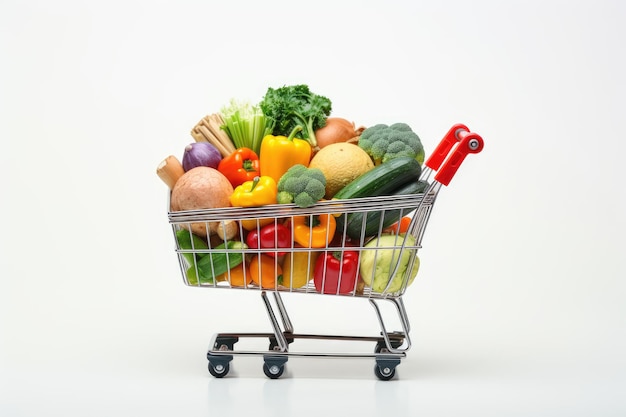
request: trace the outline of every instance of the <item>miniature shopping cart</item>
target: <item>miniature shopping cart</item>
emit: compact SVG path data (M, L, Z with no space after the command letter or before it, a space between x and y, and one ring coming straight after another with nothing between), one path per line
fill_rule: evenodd
M427 184L423 192L416 194L368 197L339 200L322 201L309 208L300 208L292 204L277 204L251 208L231 207L215 209L169 212L169 219L176 243L176 251L184 283L190 287L255 291L261 296L273 331L265 333L217 333L213 335L207 354L209 372L219 379L228 374L231 362L236 355L256 355L263 358L263 372L271 379L280 378L289 357L371 358L375 360L374 373L380 380L388 380L394 377L396 368L411 347L410 326L402 297L415 276L419 264L418 251L435 201L442 186L447 186L468 154L481 152L483 139L461 124L454 124L425 163L419 180ZM366 299L374 309L380 326L380 334L369 336L326 335L295 333L282 297L286 293ZM259 227L266 224L285 224L303 216L311 220L308 224L313 228L314 218L338 219L333 245L315 248L292 243L288 246L264 248L246 246L244 236L249 232L241 226L252 221ZM371 342L372 348L369 352L317 352L295 350L294 343L299 340ZM331 253L342 258L355 253L358 279L351 275L349 284L340 281L346 277L340 270L348 265L342 262L332 281L326 269L321 268L321 277L315 274L320 258ZM190 238L185 244L181 244L181 233L204 229L207 235L216 224L222 227L235 224L237 229L234 237L216 242L212 238L201 242ZM339 220L357 214L362 218L364 233L368 216L375 214L380 223L374 235L348 236L346 227ZM391 259L395 264L390 264L381 286L380 275L367 277L362 261L366 257L370 259ZM390 331L379 305L382 301L391 303L401 329ZM269 283L252 281L249 275L261 275L266 266L275 272L282 268L282 278L289 276L290 280L270 279ZM239 350L234 346L242 339L265 340L267 349ZM390 226L390 222L406 218L409 222L406 229ZM218 273L214 258L227 263L226 272ZM380 237L391 234L395 236L392 243L376 244ZM215 269L208 279L202 279L202 265ZM269 265L247 263L255 257L269 259ZM239 266L238 276L233 272Z

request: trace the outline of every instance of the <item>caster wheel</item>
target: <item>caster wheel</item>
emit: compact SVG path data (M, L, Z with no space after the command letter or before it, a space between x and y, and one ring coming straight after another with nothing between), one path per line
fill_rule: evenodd
M209 362L208 367L208 369L211 375L217 378L221 378L227 375L229 371L229 363L227 362L213 364L213 363Z
M386 381L391 380L395 375L395 368L391 368L387 366L377 364L374 369L374 372L377 377L381 380Z
M284 365L281 366L273 364L271 365L267 363L263 363L263 370L266 376L270 378L271 379L276 379L280 377L283 373L284 371Z

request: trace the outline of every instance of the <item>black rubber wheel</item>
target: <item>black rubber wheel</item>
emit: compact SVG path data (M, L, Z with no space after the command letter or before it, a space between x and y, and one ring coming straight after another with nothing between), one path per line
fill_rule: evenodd
M374 370L375 375L381 380L386 381L391 380L395 375L395 368L392 368L383 366L376 364Z
M385 341L378 341L375 347L375 353L380 353L384 351L386 352L387 351L387 347ZM391 343L392 348L397 348L403 345L403 340L393 340L392 338Z
M275 337L273 336L269 338L270 342L268 350L271 351L277 350L275 348L279 346L277 341ZM292 337L287 336L286 339L288 345L292 343L294 340L294 338Z
M219 363L215 364L215 365L210 362L209 361L208 368L208 369L211 375L217 378L221 378L227 375L229 371L230 367L228 362Z
M266 376L271 379L276 379L283 375L284 369L284 365L280 366L276 365L269 365L265 362L263 365L263 370Z

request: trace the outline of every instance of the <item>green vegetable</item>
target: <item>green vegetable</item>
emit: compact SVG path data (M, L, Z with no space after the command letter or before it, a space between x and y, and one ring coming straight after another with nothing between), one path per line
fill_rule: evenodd
M421 173L421 166L419 162L413 158L404 156L396 158L389 161L384 164L378 165L358 177L337 192L334 196L335 199L346 199L390 194L398 188L410 182L414 182L418 180Z
M287 170L280 178L277 184L277 203L284 204L295 203L298 207L303 208L310 207L323 198L325 194L326 178L321 170L317 168L308 168L301 164L296 164Z
M197 286L198 284L198 277L196 271L196 267L197 266L193 265L187 269L186 274L188 284L192 286Z
M407 123L396 123L391 125L379 124L373 126L365 129L362 133L357 144L373 158L375 166L401 156L407 156L416 159L421 165L424 161L425 153L420 139Z
M269 87L259 105L266 117L272 121L274 135L288 137L296 126L301 126L302 130L295 137L307 140L314 149L317 145L315 130L325 127L326 121L331 112L332 103L328 98L311 92L307 85L302 84L298 85L284 86L276 89Z
M347 214L337 218L338 226L338 230L344 230L344 222L348 223L345 227L346 233L349 237L355 240L360 240L362 236L368 237L376 235L399 220L403 216L411 212L411 208L403 209L390 209L383 211L357 212ZM403 195L423 193L427 188L429 184L425 181L413 181L401 186L392 192L384 195Z
M180 249L193 251L198 250L208 249L208 245L203 239L186 229L181 229L176 232L176 238ZM200 259L206 254L204 253L189 252L185 252L181 254L195 270L195 260Z
M419 257L415 253L416 249L399 249L404 241L404 235L384 234L367 243L361 252L360 263L360 270L363 282L375 292L388 294L398 292L413 282L419 270ZM415 246L415 238L411 235L406 235L406 246ZM396 275L391 276L397 263Z
M233 142L236 148L249 148L259 155L261 142L264 136L272 133L272 123L267 118L259 106L253 105L246 101L240 101L232 99L229 104L221 109L221 113L224 123L221 127Z
M230 241L227 243L225 242L215 247L213 251L207 253L202 258L198 260L197 265L200 283L207 283L212 284L216 277L224 273L243 262L244 258L244 250L248 248L246 244L240 241Z

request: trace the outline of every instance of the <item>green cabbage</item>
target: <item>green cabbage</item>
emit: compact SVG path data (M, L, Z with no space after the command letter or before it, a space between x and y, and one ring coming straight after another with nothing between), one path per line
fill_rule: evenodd
M404 235L387 234L373 239L365 245L366 249L361 251L360 264L360 272L363 280L367 286L371 287L373 291L381 293L394 293L401 290L404 282L408 281L408 286L412 283L418 272L420 262L419 258L415 252L418 249L400 249L404 238ZM411 235L407 235L406 239L405 246L415 246L415 238ZM396 274L388 287L388 285L393 269L398 262L399 264ZM410 273L408 270L409 265L413 257L415 258ZM387 249L374 249L383 247Z

